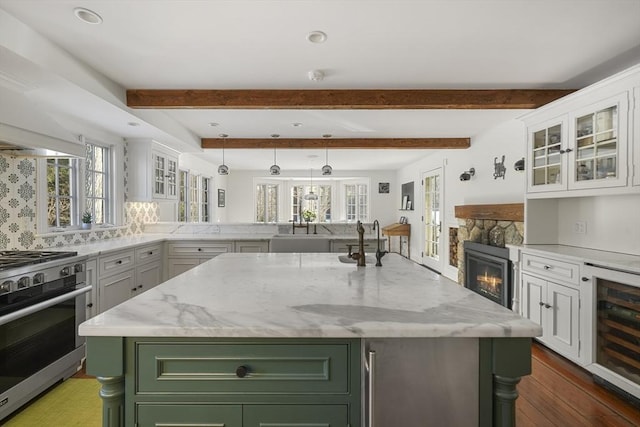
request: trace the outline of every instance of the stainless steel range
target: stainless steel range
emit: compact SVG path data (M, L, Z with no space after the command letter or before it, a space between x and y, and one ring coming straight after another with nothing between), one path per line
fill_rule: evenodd
M86 319L86 294L91 286L85 286L86 268L86 256L78 256L76 252L42 251L0 251L0 421L59 380L65 379L77 372L85 353L84 338L77 335L78 325Z

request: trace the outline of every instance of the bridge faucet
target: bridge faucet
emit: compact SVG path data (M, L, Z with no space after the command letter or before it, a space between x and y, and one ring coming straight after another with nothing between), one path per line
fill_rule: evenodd
M380 225L378 220L377 219L373 221L373 226L372 230L377 230L377 243L376 258L376 262L375 266L382 266L381 262L381 258L386 254L389 252L387 251L381 251L380 246Z
M352 253L351 258L357 260L357 266L365 266L364 239L364 234L365 230L363 224L358 219L356 230L358 233L358 253Z

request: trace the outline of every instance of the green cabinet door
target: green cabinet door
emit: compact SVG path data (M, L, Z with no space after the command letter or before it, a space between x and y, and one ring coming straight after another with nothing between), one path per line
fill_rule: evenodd
M137 427L155 427L159 426L168 427L242 427L242 405L236 405L186 404L167 404L146 403L137 405Z
M349 421L348 416L348 405L243 405L243 416L244 418L243 427L346 427Z

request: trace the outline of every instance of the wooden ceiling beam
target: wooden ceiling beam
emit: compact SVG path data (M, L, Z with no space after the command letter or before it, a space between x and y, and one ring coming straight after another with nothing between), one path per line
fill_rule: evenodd
M320 138L316 139L308 138L230 138L201 138L201 144L202 148L214 149L215 148L236 149L323 149L327 148L332 149L465 149L470 147L470 138L336 138L326 139Z
M480 90L443 90L439 89L417 90L258 90L254 89L238 90L216 90L186 89L182 90L130 89L127 93L127 106L133 108L158 109L534 109L575 91L574 90L558 89L502 89Z

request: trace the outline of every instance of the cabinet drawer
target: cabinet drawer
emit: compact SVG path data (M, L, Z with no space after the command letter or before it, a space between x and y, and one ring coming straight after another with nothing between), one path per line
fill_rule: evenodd
M579 265L568 262L525 253L522 254L522 270L528 272L534 273L539 276L554 280L560 280L563 282L579 285Z
M99 276L104 276L112 274L132 268L135 262L134 254L134 250L127 250L99 257Z
M136 348L137 394L166 393L220 393L224 394L297 393L345 394L349 392L349 344L226 344L196 343L173 344L169 343L137 343Z
M145 403L136 405L136 414L137 426L141 427L170 426L207 426L242 427L242 405L189 404Z
M188 257L198 256L213 257L223 253L233 252L233 242L225 241L219 242L170 242L168 246L169 256L190 256Z
M162 243L141 247L135 249L135 259L137 264L140 264L154 261L158 261L162 259Z
M311 427L320 426L338 427L349 425L348 405L281 405L274 404L270 405L243 405L243 427L256 427L271 426L276 427L283 426L307 426Z
M265 253L269 252L269 241L235 241L235 252L242 253Z

